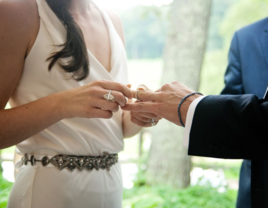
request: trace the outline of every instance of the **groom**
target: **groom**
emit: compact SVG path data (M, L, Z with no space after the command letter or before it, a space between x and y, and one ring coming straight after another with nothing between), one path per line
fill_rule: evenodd
M264 96L268 83L268 18L266 18L242 29L236 32L232 41L229 53L229 62L225 76L225 87L222 92L222 94L255 94L260 100ZM241 168L239 186L239 191L237 201L237 208L251 208L251 171L255 174L254 171L265 169L267 169L268 165L267 161L258 161L244 160ZM255 162L255 169L251 170L251 162L253 166ZM268 171L266 176L268 179ZM254 136L252 139L254 141Z

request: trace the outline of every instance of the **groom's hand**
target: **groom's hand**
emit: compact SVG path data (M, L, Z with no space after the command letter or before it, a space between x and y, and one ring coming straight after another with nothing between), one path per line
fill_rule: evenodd
M141 102L133 104L128 104L124 107L121 108L124 110L137 112L143 112L152 113L164 118L178 125L181 125L179 120L178 113L178 106L181 100L187 95L194 91L176 81L175 81L170 84L166 84L161 87L158 91L154 92L146 90L139 91L138 98ZM193 95L186 99L181 106L180 110L183 123L185 123L188 109L193 100L201 95ZM133 90L134 98L136 92Z

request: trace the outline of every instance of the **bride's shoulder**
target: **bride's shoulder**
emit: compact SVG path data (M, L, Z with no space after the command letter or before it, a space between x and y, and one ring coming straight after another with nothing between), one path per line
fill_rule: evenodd
M34 0L0 0L0 20L1 24L0 25L3 27L7 26L10 27L14 27L18 30L21 28L29 26L28 30L29 29L30 29L33 22L38 16L36 1Z
M39 19L36 2L35 0L0 0L0 37L10 40L11 44L23 45L27 48L31 43L34 37L38 30L39 26Z
M119 14L115 11L112 9L108 8L104 8L104 9L110 18L117 32L121 38L123 42L124 43L125 43L124 36L123 26L122 21Z
M4 15L10 14L9 15L8 17L22 17L20 18L28 17L33 14L34 10L34 7L36 7L36 1L34 0L0 0L0 14L2 17L6 17ZM29 16L26 16L27 15Z

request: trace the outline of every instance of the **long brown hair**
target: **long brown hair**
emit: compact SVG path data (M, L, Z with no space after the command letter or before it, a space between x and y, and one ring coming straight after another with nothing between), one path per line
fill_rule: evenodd
M59 46L63 46L62 50L54 53L46 61L51 61L48 68L50 71L54 65L59 59L64 58L71 58L67 64L58 63L63 70L69 73L72 73L72 78L78 81L80 81L84 79L88 76L89 72L89 61L87 52L87 48L84 39L83 34L79 26L75 22L73 18L69 12L68 9L72 0L45 0L53 11L62 22L66 28L67 32L67 39L65 43Z

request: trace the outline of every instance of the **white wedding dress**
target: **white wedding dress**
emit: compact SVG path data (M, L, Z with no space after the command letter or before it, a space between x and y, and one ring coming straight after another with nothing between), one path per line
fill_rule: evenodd
M72 171L66 169L60 170L51 164L44 168L39 162L34 166L29 165L24 165L19 161L16 165L16 180L11 192L8 204L8 208L118 208L122 207L122 183L121 168L119 162L111 167L110 171L101 169L97 172L94 168L91 172L85 170L80 171L76 169ZM16 90L9 101L12 107L19 106L33 101L57 92L64 91L90 83L95 80L103 79L128 84L127 79L127 61L124 46L111 21L105 11L93 2L102 15L109 32L112 53L111 58L111 62L112 68L110 74L88 50L90 64L90 74L85 80L78 82L72 79L69 79L69 75L56 65L49 73L47 59L51 54L60 49L55 46L63 44L66 40L66 29L44 0L37 0L40 19L40 29L36 40L30 52L25 61L24 70ZM35 155L39 159L46 155L50 157L58 154L79 155L88 155L97 156L107 152L111 154L120 152L124 147L122 127L122 111L120 110L110 119L86 119L82 118L64 119L22 142L17 145L17 151L22 155L26 153Z

